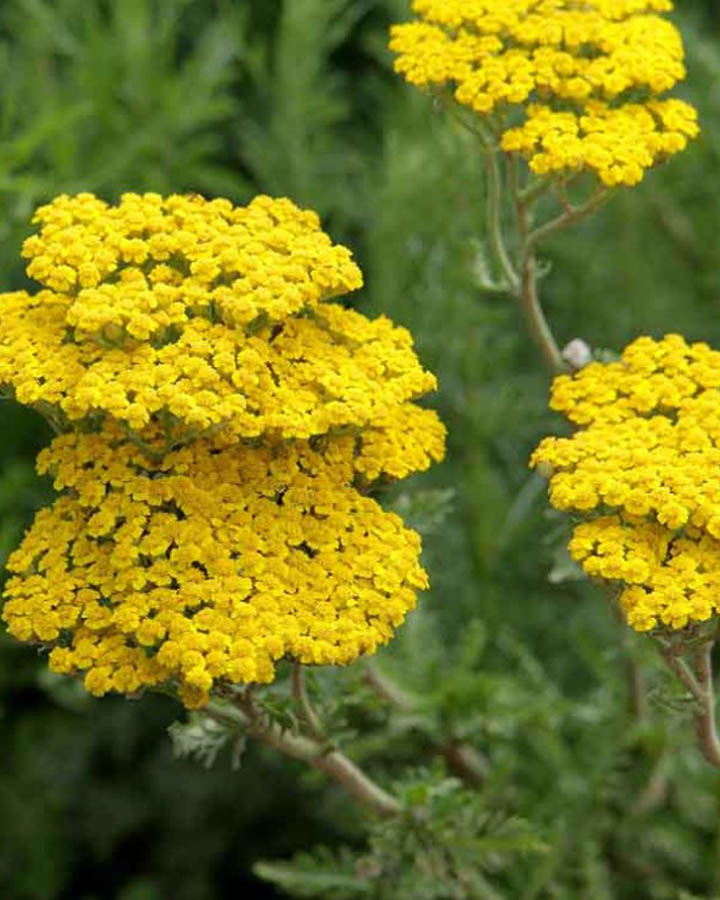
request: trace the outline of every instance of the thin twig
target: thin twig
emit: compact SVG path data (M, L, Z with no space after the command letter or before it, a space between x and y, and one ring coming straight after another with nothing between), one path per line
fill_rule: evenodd
M522 263L521 278L521 289L519 297L519 302L531 335L540 349L547 367L553 375L563 372L566 368L561 352L545 316L540 302L537 284L537 264L534 254L530 245L526 245Z
M530 203L523 198L517 175L517 162L507 157L510 187L513 196L520 247L521 267L521 278L520 289L515 295L531 336L539 348L547 367L552 374L562 372L566 368L557 342L546 319L540 302L537 284L537 265L534 253L533 245L530 241Z
M720 769L720 739L718 735L711 655L715 640L708 640L697 646L692 655L694 670L665 642L660 642L660 652L668 666L693 696L695 703L695 728L699 746L707 761L716 768Z
M511 292L516 292L520 284L520 279L511 262L506 248L502 231L501 218L501 207L502 183L495 149L486 145L484 149L488 182L488 194L487 225L491 246Z
M660 651L662 656L667 665L693 696L698 703L704 702L703 692L692 671L684 660L674 652L667 644L660 643Z
M518 198L524 205L528 207L551 188L555 183L555 179L549 176L545 176L531 183L518 191Z

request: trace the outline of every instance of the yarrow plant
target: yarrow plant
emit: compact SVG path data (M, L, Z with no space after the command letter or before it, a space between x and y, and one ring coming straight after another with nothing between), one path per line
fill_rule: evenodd
M589 575L626 584L619 600L631 625L642 632L661 626L676 629L707 620L720 609L720 518L718 511L720 484L718 477L720 422L717 413L720 383L720 353L703 344L688 345L679 335L671 335L659 341L641 337L630 345L617 363L593 362L574 376L560 376L554 381L551 407L565 414L578 428L570 438L546 438L533 454L532 462L550 476L550 501L554 507L589 520L575 526L570 551Z
M508 292L516 300L554 378L551 405L578 428L570 438L546 438L532 456L531 464L549 477L551 505L576 518L568 550L587 575L619 586L619 603L630 626L655 636L665 660L695 698L699 741L708 761L720 768L720 742L716 734L711 655L716 633L720 579L720 490L715 474L720 436L716 412L720 382L720 353L703 344L689 345L677 334L658 341L639 337L616 362L594 361L587 343L575 339L561 352L539 302L536 249L547 238L596 210L618 187L636 185L650 169L682 151L699 130L695 108L682 100L664 95L685 77L682 40L675 26L662 16L673 8L670 0L555 0L499 2L491 0L413 0L416 21L392 27L390 44L397 73L440 100L461 124L478 138L487 172L487 242L499 278L484 278L483 288ZM534 225L540 199L554 198L560 213Z
M436 413L420 402L437 384L415 354L411 335L383 316L371 320L341 302L363 283L350 251L332 242L315 214L287 200L258 196L246 206L195 195L124 194L116 204L82 193L57 197L37 210L22 253L35 288L0 295L0 392L44 416L55 435L37 458L37 472L51 478L58 497L39 513L8 561L2 616L12 637L40 649L54 674L76 678L92 696L167 693L189 712L171 730L177 752L210 762L226 740L251 737L328 775L375 814L366 855L319 853L288 867L262 862L256 872L301 896L397 898L500 897L483 873L498 874L525 890L524 874L502 872L503 854L547 851L521 819L497 813L489 763L467 739L481 732L519 743L502 714L536 703L502 679L477 679L482 629L468 626L449 665L427 647L427 697L396 684L368 658L391 640L427 585L419 535L375 498L386 484L426 470L445 455L445 429ZM486 170L485 232L475 267L483 290L513 297L553 379L550 406L570 421L570 435L542 439L529 464L549 480L550 504L573 518L568 550L585 575L611 586L627 624L655 639L666 663L692 695L699 743L708 761L720 769L711 662L720 608L720 416L720 352L676 335L637 339L612 361L576 338L561 351L541 306L539 247L677 154L699 133L696 111L669 93L685 76L681 36L668 19L670 0L413 0L414 21L394 26L389 40L397 73L424 91L475 140ZM413 771L386 791L338 746L379 705L390 724L386 737L443 760ZM360 663L357 678L334 687L318 713L310 668ZM587 856L587 883L600 884L598 860L613 853L598 839ZM538 665L513 648L538 693L548 687ZM553 690L543 721L551 730L564 712ZM528 898L549 887L555 860L529 886ZM657 794L655 770L635 809L648 809ZM498 703L497 722L473 705ZM375 739L366 735L357 752L372 755ZM436 524L443 515L430 503L426 518ZM591 790L612 781L603 767ZM411 510L412 499L403 494L395 509ZM438 491L442 508L452 491Z
M720 482L718 478L720 431L720 353L703 343L689 344L679 335L670 335L659 341L643 336L627 347L618 362L593 362L574 375L559 375L553 383L551 406L565 415L578 429L568 438L547 437L534 452L531 462L550 478L550 502L558 509L572 514L577 521L569 545L570 553L588 575L620 586L619 603L629 624L638 631L651 632L658 641L665 658L699 702L698 731L704 753L712 764L720 767L720 743L716 734L711 655L720 609ZM680 658L688 651L693 655L695 674Z
M191 709L236 686L272 682L280 658L310 665L348 663L387 642L428 581L419 563L420 538L366 495L373 484L425 469L444 454L444 429L435 413L413 403L436 384L414 355L410 334L381 317L373 321L330 300L361 286L361 274L346 248L334 245L321 230L317 216L285 200L258 196L247 208L198 196L124 195L116 207L84 194L58 197L34 215L41 229L23 244L29 275L42 283L41 290L2 295L4 332L0 341L0 381L6 394L44 414L58 435L38 459L38 471L51 474L61 497L41 513L10 560L3 616L15 638L47 647L52 671L81 675L89 692L135 694L145 688L171 690Z
M698 130L695 110L685 102L661 97L685 76L681 38L673 25L657 14L673 8L669 0L603 0L579 3L574 0L546 0L542 2L493 0L414 0L418 21L394 27L390 47L397 55L395 69L412 84L436 90L449 89L455 101L479 115L489 134L499 140L501 150L526 157L533 173L566 175L588 168L607 186L637 184L647 169L683 149Z
M537 249L547 238L596 210L617 187L638 184L647 170L677 154L698 132L696 109L681 100L662 96L685 76L682 41L677 29L660 14L673 8L669 0L601 0L579 3L574 0L512 0L413 0L416 21L392 27L390 43L396 72L446 105L449 112L477 137L487 164L487 244L494 261L495 277L484 277L484 288L508 292L516 299L549 368L560 372L566 365L539 303ZM560 213L536 225L538 200L545 195L553 195Z

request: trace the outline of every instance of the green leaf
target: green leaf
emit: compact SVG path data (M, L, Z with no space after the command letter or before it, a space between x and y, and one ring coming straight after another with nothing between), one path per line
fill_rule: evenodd
M273 883L293 896L305 898L324 898L324 900L348 900L352 897L368 896L371 892L370 882L359 877L354 873L352 856L346 850L339 854L334 854L324 848L318 848L312 854L300 854L291 862L274 862L260 861L253 866L253 872L262 879ZM341 870L331 871L331 867Z

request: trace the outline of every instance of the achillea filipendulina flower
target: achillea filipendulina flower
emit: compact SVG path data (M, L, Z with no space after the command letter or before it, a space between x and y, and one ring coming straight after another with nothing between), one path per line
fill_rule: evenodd
M522 153L537 174L593 170L605 185L634 184L641 180L644 170L682 150L698 132L696 110L684 101L657 99L685 76L682 41L675 27L658 14L673 8L669 0L511 0L414 0L413 9L420 20L392 28L390 47L397 55L394 68L415 86L434 89L450 88L456 101L484 117L506 151ZM517 109L524 111L524 121L517 125Z
M106 413L138 433L161 420L169 442L226 427L238 438L305 438L339 428L361 429L435 387L435 378L419 366L409 333L381 317L373 321L333 303L320 302L361 286L361 274L345 248L334 246L319 229L316 214L301 211L289 201L258 197L246 208L234 208L227 200L126 194L116 208L85 194L72 198L62 196L36 213L42 231L25 242L24 253L31 258L27 273L51 286L33 295L23 292L1 295L0 380L24 405L56 406L66 421L80 425ZM429 413L424 417L436 443L439 425ZM152 278L160 266L164 281ZM93 280L81 274L91 268Z
M388 641L426 583L417 535L359 491L381 478L395 478L424 469L444 454L444 429L435 413L411 402L436 384L415 358L410 334L382 317L373 321L328 300L361 285L361 275L345 248L332 245L313 215L286 201L259 197L246 208L195 197L124 196L116 208L86 194L59 198L36 213L42 230L24 244L29 273L46 285L37 293L2 294L3 328L0 338L0 383L20 401L43 412L62 433L38 459L39 472L51 472L61 495L52 507L42 511L11 560L3 616L13 636L50 647L52 669L82 675L89 692L132 692L161 683L174 686L187 706L203 705L218 683L272 681L275 661L287 657L306 664L344 664Z
M347 248L331 244L314 212L299 209L288 200L257 196L247 207L235 207L226 199L208 201L201 197L127 193L115 207L89 194L59 197L37 211L33 220L41 225L40 233L25 240L22 256L29 259L28 275L57 293L66 295L68 325L74 328L76 335L105 336L114 344L129 339L162 343L168 329L181 328L195 315L248 329L261 317L277 322L327 299L359 288L363 279Z
M401 520L352 488L353 438L332 441L324 452L313 450L306 441L271 448L223 447L202 438L152 464L138 447L114 433L60 436L39 456L39 471L51 471L64 495L40 515L10 560L4 615L13 636L53 646L49 663L56 672L84 672L86 688L98 696L109 690L130 691L175 679L187 704L204 703L215 680L266 682L274 679L273 661L285 656L310 664L346 663L386 642L415 602L415 591L426 586L426 577L418 562L419 538Z
M588 574L628 584L621 597L630 624L642 631L660 624L675 628L706 619L720 608L720 363L720 353L703 343L689 344L676 334L657 341L643 336L627 347L618 362L592 363L573 376L559 375L553 385L551 405L581 427L569 438L545 438L534 453L530 463L549 474L552 506L591 519L575 528L569 549Z

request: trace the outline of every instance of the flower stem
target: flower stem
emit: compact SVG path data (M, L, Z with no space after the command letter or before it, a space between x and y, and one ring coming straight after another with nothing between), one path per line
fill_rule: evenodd
M668 666L693 696L695 703L695 728L699 746L708 763L714 767L720 769L720 739L718 735L711 655L715 640L709 640L703 642L694 649L692 655L694 671L667 643L661 643L661 654Z
M538 289L537 263L534 251L534 244L530 239L534 232L530 232L531 216L531 207L538 195L521 191L517 170L517 160L506 157L508 170L508 179L515 210L521 261L520 267L521 275L519 287L514 295L525 320L528 331L541 352L547 368L553 375L564 371L566 367L556 340L542 309Z
M566 369L560 350L541 306L537 284L537 265L535 257L530 246L524 248L521 272L521 284L518 300L531 336L539 348L541 352L547 368L553 374L558 374Z
M257 707L249 693L232 697L232 705L213 701L205 708L207 713L227 726L231 725L289 757L302 762L323 772L339 784L354 798L380 816L388 817L400 814L402 807L398 800L378 785L342 752L336 749L328 750L327 745L315 739L282 728Z
M489 246L504 279L503 288L510 292L516 291L519 285L519 278L506 247L502 226L502 180L497 158L497 146L491 133L478 121L470 122L460 114L452 100L444 97L446 110L462 127L478 138L484 155L487 184L486 213L486 226Z
M284 754L318 769L340 784L350 795L382 817L397 815L401 810L400 803L391 795L379 786L345 755L337 750L324 753L322 748L317 742L302 736L296 736L287 731L281 731L277 725L266 724L261 726L251 724L248 728L249 734Z
M487 213L487 227L491 247L511 293L518 290L520 283L520 279L513 266L506 248L502 231L501 216L502 181L495 148L488 142L484 146L488 184Z
M697 702L701 702L702 696L699 685L692 671L684 660L666 644L661 644L661 654L666 664L692 695Z
M714 692L711 654L713 649L714 641L708 641L698 647L694 654L694 663L701 694L698 711L696 715L696 730L700 746L707 761L716 768L720 769L720 740L718 736L716 713L716 704Z
M292 693L299 707L301 720L306 729L311 736L319 740L325 740L321 722L309 699L302 666L298 663L294 663L291 672Z

